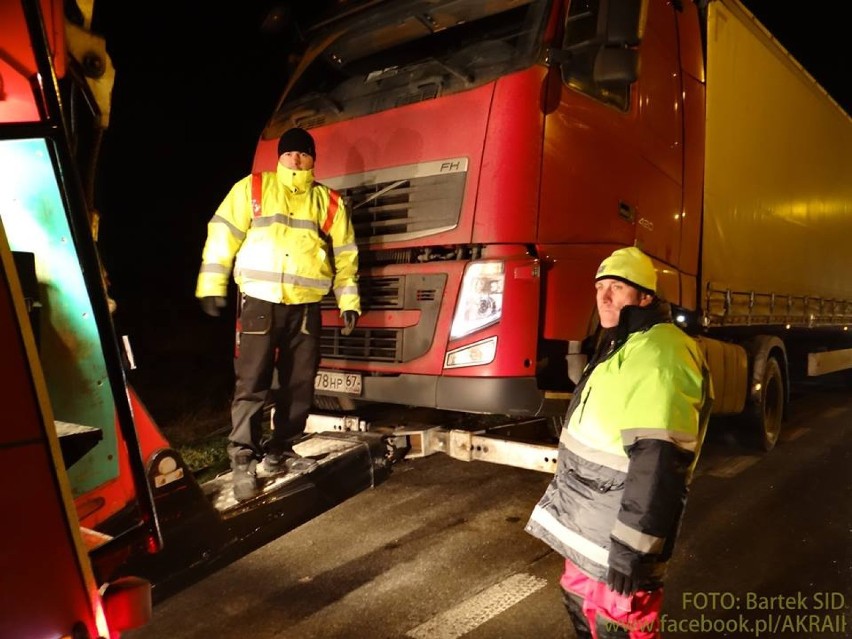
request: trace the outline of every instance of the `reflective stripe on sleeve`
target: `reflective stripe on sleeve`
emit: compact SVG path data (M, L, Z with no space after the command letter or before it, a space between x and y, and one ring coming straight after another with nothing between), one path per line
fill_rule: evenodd
M336 256L345 252L357 251L357 244L353 243L343 245L339 246L334 246L333 250L333 254Z
M244 240L245 236L245 232L244 232L235 226L228 220L218 215L214 215L210 220L210 224L221 224L225 225L228 229L231 235L235 237L239 241Z
M671 442L674 445L683 450L693 452L695 451L698 443L696 435L692 433L680 431L676 431L663 428L656 429L652 428L638 428L634 429L626 429L621 431L621 436L623 445L628 448L639 440L644 439L653 439Z
M230 267L224 266L220 264L210 263L203 263L200 268L200 273L205 273L223 275L227 275L230 271Z
M563 429L560 438L560 443L571 452L586 460L626 473L628 469L629 459L626 455L621 456L594 448L583 443L573 436L569 434L567 429Z
M340 287L334 289L335 298L339 299L341 296L349 294L350 295L359 295L359 290L357 286L348 285Z
M662 552L665 542L665 538L655 536L640 532L618 520L617 519L611 533L614 537L628 545L630 547L646 554L651 553L657 554Z
M540 525L566 546L576 551L594 562L603 566L608 566L608 550L594 543L562 525L556 518L543 508L537 505L532 512L530 519Z

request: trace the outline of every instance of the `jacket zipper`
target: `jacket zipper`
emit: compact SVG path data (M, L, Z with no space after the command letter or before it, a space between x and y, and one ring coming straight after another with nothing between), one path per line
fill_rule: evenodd
M578 425L582 423L585 407L591 393L592 387L588 387L588 391L586 392L581 404L580 409L580 415L577 423Z

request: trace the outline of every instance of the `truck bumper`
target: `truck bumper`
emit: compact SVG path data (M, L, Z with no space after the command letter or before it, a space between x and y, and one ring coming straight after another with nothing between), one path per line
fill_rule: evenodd
M391 377L364 377L361 400L372 402L391 403L476 413L499 414L525 416L541 414L544 404L544 395L539 389L534 377L491 378L487 377L478 378L446 377L403 374Z

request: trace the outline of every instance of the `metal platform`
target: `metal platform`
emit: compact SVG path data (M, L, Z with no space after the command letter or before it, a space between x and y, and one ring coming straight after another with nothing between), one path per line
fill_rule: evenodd
M233 496L231 471L226 472L204 483L199 484L182 458L174 449L160 449L148 462L149 483L152 487L164 543L161 551L152 554L144 550L144 537L128 539L120 547L104 548L97 559L98 570L113 577L127 575L143 576L151 582L153 601L158 601L332 508L358 493L382 483L390 474L392 462L386 437L377 433L355 432L312 433L294 447L298 453L317 462L310 470L299 472L269 473L258 463L259 495L239 503Z
M216 509L223 513L239 507L243 507L278 493L289 485L293 486L313 473L322 471L324 467L330 467L338 460L361 449L369 456L369 447L367 443L356 439L337 436L333 433L314 433L310 438L295 445L294 450L301 456L316 461L317 465L306 471L293 471L285 469L275 473L269 473L261 462L256 465L259 494L252 499L239 502L234 498L232 487L232 471L228 471L203 484L203 491ZM376 485L374 480L370 485Z

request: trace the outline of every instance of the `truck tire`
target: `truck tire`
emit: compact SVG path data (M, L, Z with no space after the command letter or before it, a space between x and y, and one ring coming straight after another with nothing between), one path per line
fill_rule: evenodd
M554 440L559 441L565 421L565 415L558 415L556 416L549 416L547 419L547 423L548 431Z
M770 355L766 361L763 373L759 401L754 402L750 407L747 416L750 434L757 448L768 453L774 448L780 435L784 415L785 399L785 385L781 367L777 358Z

